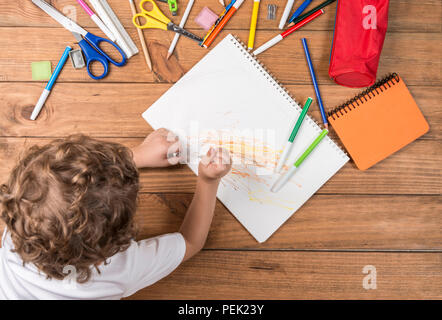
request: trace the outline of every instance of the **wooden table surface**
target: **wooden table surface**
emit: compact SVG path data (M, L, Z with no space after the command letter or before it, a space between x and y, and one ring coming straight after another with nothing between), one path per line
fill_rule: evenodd
M217 203L214 221L204 251L181 266L168 277L134 295L138 299L277 299L378 298L383 299L442 298L441 140L442 28L442 2L438 0L394 0L390 2L389 24L377 76L397 71L407 84L430 125L430 132L366 172L358 171L351 161L331 179L265 243L259 245L221 203ZM25 146L48 143L52 138L81 133L134 146L153 130L141 117L141 113L208 52L182 36L170 61L164 59L174 34L160 30L145 30L144 34L153 60L154 72L148 72L142 54L134 56L124 68L112 67L108 77L100 81L91 80L84 69L76 70L67 62L37 122L27 120L46 83L31 80L31 61L51 60L53 69L66 45L78 48L72 36L28 0L0 1L0 181L4 182ZM337 86L327 77L336 3L325 9L325 14L261 55L260 59L300 102L315 95L299 38L307 37L325 105L329 111L361 90ZM142 188L137 216L142 238L176 231L191 200L196 178L185 165L174 168L141 170ZM278 33L277 25L286 2L282 0L262 0L256 38L257 47ZM247 0L217 39L216 43L230 32L247 41L252 5L252 0ZM51 0L52 4L68 13L76 13L78 23L93 33L102 34L74 0ZM127 0L108 0L139 48L141 47L135 28L131 24L130 8ZM216 12L221 12L218 0L197 0L186 25L189 30L202 36L205 32L193 21L204 5ZM377 272L377 289L363 289L363 267L373 265ZM268 3L278 4L277 20L266 20ZM172 20L179 22L187 0L179 0L180 15ZM321 119L315 102L311 108L314 118ZM162 10L168 14L165 4L158 3ZM312 6L322 1L314 0Z

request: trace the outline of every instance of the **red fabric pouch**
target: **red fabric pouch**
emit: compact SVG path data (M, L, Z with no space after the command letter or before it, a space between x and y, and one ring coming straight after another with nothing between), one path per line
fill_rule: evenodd
M365 87L373 85L376 79L376 74L386 32L388 23L388 14L389 0L338 0L333 42L332 46L329 70L329 75L337 84L349 87Z

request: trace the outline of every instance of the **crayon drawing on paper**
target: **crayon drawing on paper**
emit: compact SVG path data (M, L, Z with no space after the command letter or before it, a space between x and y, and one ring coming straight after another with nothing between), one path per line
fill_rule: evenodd
M222 146L231 152L233 163L231 172L223 178L217 194L218 198L255 238L259 242L265 241L331 177L347 162L348 158L330 138L326 137L301 166L290 182L279 193L273 193L269 190L278 177L273 171L292 128L300 113L300 109L297 104L254 59L233 36L229 35L212 50L142 115L154 129L164 127L178 134L182 143L187 148L188 166L197 174L199 158L212 146ZM322 129L308 116L299 131L285 168L293 164L295 160L312 142Z

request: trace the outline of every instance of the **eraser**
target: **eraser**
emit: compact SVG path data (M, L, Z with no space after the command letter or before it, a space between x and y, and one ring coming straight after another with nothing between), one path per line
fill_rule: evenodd
M208 31L212 26L218 18L218 15L216 14L207 7L204 7L200 13L199 13L195 19L195 22L200 26L206 31Z
M51 69L51 62L49 61L40 61L36 62L32 62L31 64L32 74L32 80L49 80L52 74Z

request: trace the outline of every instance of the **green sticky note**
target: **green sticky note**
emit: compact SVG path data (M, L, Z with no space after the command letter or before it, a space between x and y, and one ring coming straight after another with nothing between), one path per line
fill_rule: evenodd
M51 62L49 61L40 61L36 62L32 62L31 64L32 72L32 80L49 80L52 74L51 69Z

